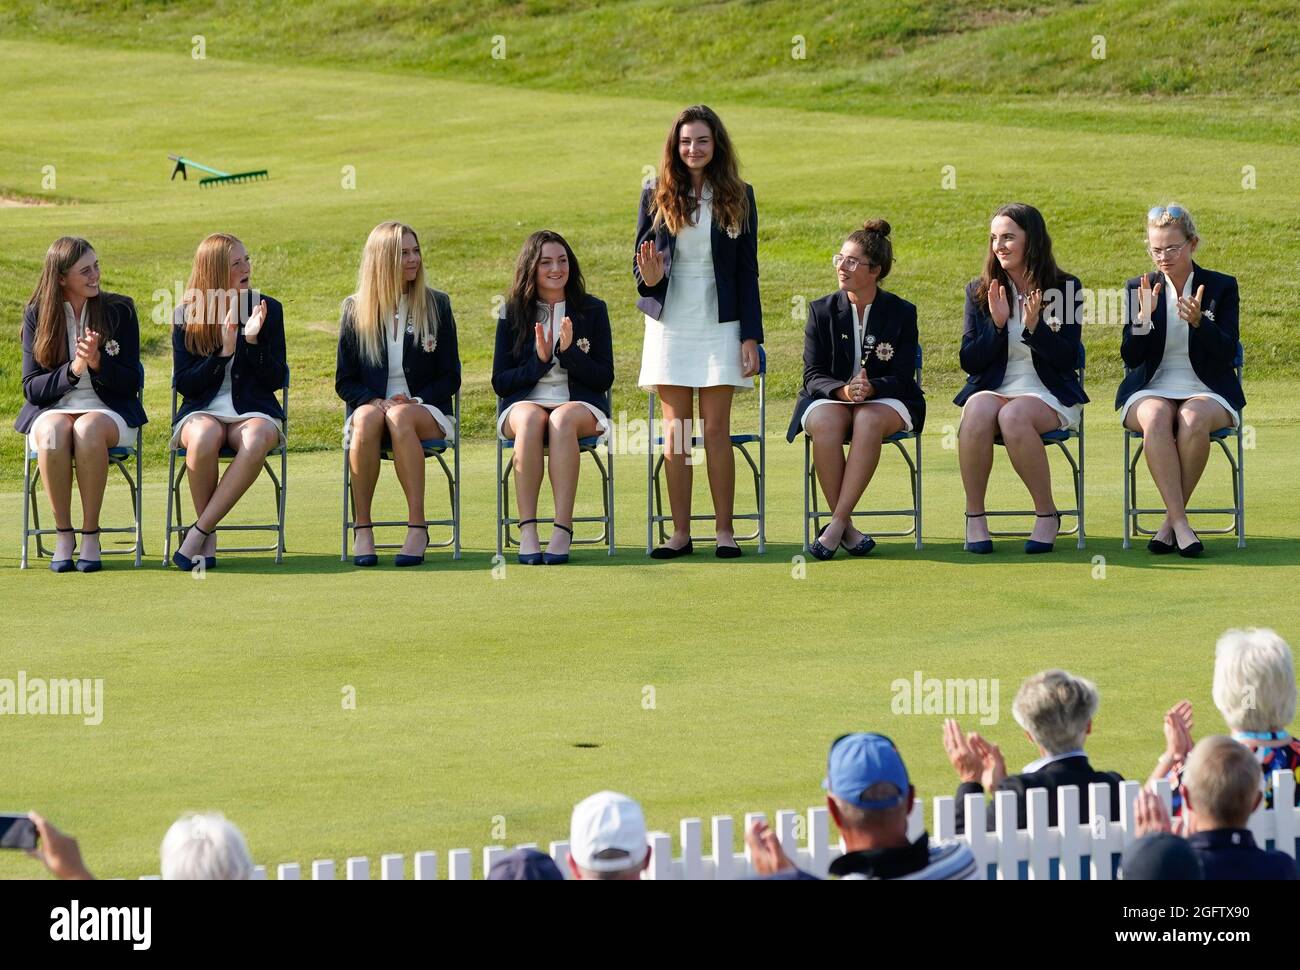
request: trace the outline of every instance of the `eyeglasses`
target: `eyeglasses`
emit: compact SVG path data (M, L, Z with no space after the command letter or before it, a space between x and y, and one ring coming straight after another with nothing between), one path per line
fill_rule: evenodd
M1167 206L1154 206L1148 212L1148 220L1153 220L1158 218L1166 212L1175 220L1182 220L1188 216L1188 212L1179 205Z
M838 269L842 266L850 273L856 271L861 264L869 267L873 265L864 259L851 256L846 256L842 254L835 254L832 258L832 264L834 268Z
M1190 242L1186 241L1178 245L1163 247L1154 247L1148 246L1148 251L1155 259L1166 258L1176 258L1179 254Z

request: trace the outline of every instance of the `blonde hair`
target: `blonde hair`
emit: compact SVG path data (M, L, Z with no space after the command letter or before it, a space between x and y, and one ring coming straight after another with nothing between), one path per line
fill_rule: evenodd
M356 292L343 302L344 325L352 327L362 359L372 366L384 360L385 326L396 314L401 296L407 296L408 325L412 327L417 343L429 350L436 346L438 323L437 310L432 291L426 285L422 260L412 283L404 285L402 266L402 238L409 231L419 245L418 236L410 226L396 221L386 221L375 227L370 233L365 244ZM424 294L422 299L413 298L415 294Z
M229 287L231 253L235 246L243 244L238 238L226 233L213 233L202 240L197 249L182 302L185 347L192 354L207 356L217 352L222 342L221 329L228 307L237 305L238 293Z
M1279 731L1290 723L1296 714L1297 691L1292 653L1288 644L1273 629L1229 629L1216 642L1212 697L1231 730L1244 731Z
M1189 210L1177 202L1170 202L1153 208L1148 212L1147 225L1148 229L1176 226L1181 230L1189 241L1199 239L1193 218Z

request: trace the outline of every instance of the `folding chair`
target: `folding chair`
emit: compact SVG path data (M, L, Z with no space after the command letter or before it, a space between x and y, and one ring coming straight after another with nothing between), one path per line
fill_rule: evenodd
M1233 506L1220 508L1188 508L1187 514L1233 515L1233 524L1222 528L1210 529L1197 529L1198 535L1237 535L1237 548L1245 548L1244 521L1244 447L1240 424L1236 427L1221 429L1210 434L1211 441L1218 444L1229 464L1233 490ZM1146 515L1165 515L1165 508L1138 508L1137 489L1137 468L1143 449L1143 435L1124 427L1125 463L1124 488L1124 522L1123 549L1131 549L1131 533L1154 536L1157 531L1141 526L1139 516ZM1233 363L1239 382L1243 372L1244 352L1242 345L1238 343ZM1227 443L1232 438L1236 438L1236 454L1235 458ZM1139 444L1134 452L1130 446L1135 439Z
M289 410L288 399L289 388L288 373L286 368L286 382L281 391L281 406L285 416L283 422L286 441L269 452L263 466L265 472L273 484L278 520L272 524L220 524L215 529L218 533L241 531L275 531L277 541L272 545L233 547L223 547L221 552L274 552L276 564L282 563L285 546L285 533L287 474L287 443ZM174 534L178 543L183 541L186 529L182 524L182 508L181 485L187 474L186 448L179 443L169 449L167 512L163 566L168 567L173 565L171 558L171 542ZM178 397L173 377L171 392L171 422L168 428L175 427ZM223 445L218 452L218 463L228 462L236 456L235 450ZM280 476L273 470L270 459L279 456ZM177 458L181 459L179 472L176 468Z
M1042 434L1041 438L1045 446L1056 446L1069 464L1072 475L1076 505L1074 509L1058 509L1062 518L1073 516L1076 522L1070 529L1060 529L1059 536L1077 536L1077 549L1085 549L1084 501L1084 460L1085 452L1084 423L1086 412L1086 405L1081 411L1078 430L1054 430ZM986 516L1032 516L1036 513L1032 510L986 510ZM1083 387L1086 365L1085 348L1080 344L1078 355L1077 369L1080 386ZM990 531L990 537L1029 537L1030 531ZM995 445L1005 445L1000 435L995 435ZM1071 452L1068 443L1072 440L1076 440L1075 453Z
M142 427L137 432L136 444L130 447L118 446L108 449L109 464L118 470L126 481L130 491L135 525L128 527L100 527L100 534L134 534L134 543L132 549L113 549L101 548L101 556L134 554L134 566L139 567L142 561L143 547L141 526L142 506L142 455L140 438L144 432ZM29 537L35 537L37 557L42 558L52 554L52 550L47 551L43 544L43 536L57 534L57 529L42 529L39 520L39 505L37 497L40 481L40 474L37 452L28 448L24 434L24 481L23 530L20 568L27 569ZM143 370L141 370L141 387L136 396L143 406ZM126 465L134 458L135 472L134 479ZM75 455L72 464L75 470Z
M460 391L456 392L453 409L456 432L453 440L431 439L421 441L425 459L435 458L448 483L451 519L425 519L425 527L450 527L452 534L445 539L429 542L429 548L453 548L453 560L459 560L461 551L460 536L461 507L460 502L460 443L462 431L460 417ZM349 537L351 528L354 523L355 506L352 500L349 457L350 447L343 448L342 540L341 561L348 561ZM404 520L373 520L371 524L374 528L408 526L408 521ZM392 461L391 448L387 444L381 448L381 461ZM375 549L399 549L403 543L376 543ZM449 468L445 457L448 450L452 451L453 465Z
M896 516L910 516L913 521L909 529L900 531L871 532L871 536L888 537L914 536L915 549L922 550L922 497L921 476L922 458L920 433L912 431L900 431L884 439L884 444L894 444L908 467L912 496L911 509L887 510L853 510L851 517ZM819 508L818 489L811 437L804 433L804 553L809 551L813 534L821 535L821 518L829 518L830 512L822 513ZM916 355L914 377L920 387L922 372L922 350L918 343ZM909 440L914 441L914 452L910 455L904 443ZM851 440L851 432L844 442L847 446Z
M733 447L745 460L753 474L756 498L756 511L752 513L734 513L733 520L756 521L754 532L735 536L736 542L758 540L758 554L765 553L765 512L766 402L765 391L766 357L763 346L759 345L759 370L757 375L759 402L759 425L757 433L731 434L730 440ZM657 527L661 545L670 537L663 524L672 520L672 515L663 513L660 473L664 463L664 436L652 436L656 425L655 408L656 395L653 391L648 394L649 427L651 431L651 443L647 450L647 521L646 550L648 555L654 548L654 534ZM713 521L713 513L692 514L690 521ZM703 436L692 436L691 449L703 447ZM692 542L714 542L714 536L691 536ZM756 464L749 448L753 444L757 444L758 460Z
M576 527L578 523L602 523L602 531L596 536L572 537L570 545L607 545L609 557L615 555L614 516L614 453L611 434L579 437L580 459L582 454L589 454L601 475L603 515L574 516L572 524ZM503 555L506 549L519 544L510 531L520 520L509 515L509 481L513 471L513 461L507 463L504 459L505 451L514 447L514 439L504 439L497 437L497 556ZM539 524L554 524L554 517L536 519ZM612 394L606 393L607 406L612 414Z

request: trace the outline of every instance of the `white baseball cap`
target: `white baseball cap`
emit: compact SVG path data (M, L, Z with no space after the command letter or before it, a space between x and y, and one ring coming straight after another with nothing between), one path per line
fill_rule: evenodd
M643 863L647 857L648 845L644 815L638 803L625 795L610 791L602 791L587 797L575 807L571 817L570 855L579 867L592 871L609 872L633 868Z

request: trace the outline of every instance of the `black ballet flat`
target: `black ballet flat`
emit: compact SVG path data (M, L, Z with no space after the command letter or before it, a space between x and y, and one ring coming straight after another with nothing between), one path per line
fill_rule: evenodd
M689 540L686 544L679 548L675 548L665 545L660 546L652 550L649 554L650 559L665 560L675 559L684 556L693 554L693 540Z
M735 559L742 557L742 551L739 546L731 546L717 545L715 548L715 557L721 559Z
M856 557L862 557L867 555L876 547L876 541L868 535L864 534L862 539L855 545L851 547L841 542L841 547L843 547L849 555Z
M547 552L542 552L542 561L544 565L555 565L564 564L569 561L569 553L558 554L554 554ZM552 527L561 529L569 533L571 538L573 535L573 528L555 522Z
M49 564L49 569L55 573L64 573L74 570L74 562L72 558L67 559L57 560L52 559ZM56 531L60 533L75 533L76 529L70 528L64 529L56 527Z
M1148 551L1157 555L1164 555L1176 552L1177 546L1173 544L1162 542L1153 537L1147 544Z
M1200 556L1204 550L1203 545L1199 538L1185 547L1179 545L1176 550L1180 556L1186 558L1195 558ZM1176 534L1174 537L1176 543Z
M352 561L353 566L366 568L375 567L378 563L378 555L374 553L369 554L354 555ZM363 528L374 530L372 524L353 525L355 539L356 531Z
M829 549L822 544L819 538L813 540L809 548L810 554L815 558L822 561L830 561L835 555L838 547Z
M1025 554L1042 554L1051 552L1054 547L1054 542L1042 542L1030 539L1026 541L1024 548ZM1036 517L1055 517L1058 522L1058 531L1059 529L1061 515L1058 511L1052 513L1036 514Z
M993 544L991 539L987 539L974 542L968 540L964 542L963 549L968 552L979 555L985 555L993 553ZM965 513L966 519L984 517L986 513Z
M102 570L102 560L89 560L78 557L75 564L75 569L80 572L85 573L92 573ZM94 530L83 530L82 535L97 535L100 530L96 529Z

